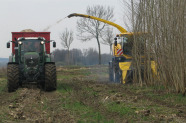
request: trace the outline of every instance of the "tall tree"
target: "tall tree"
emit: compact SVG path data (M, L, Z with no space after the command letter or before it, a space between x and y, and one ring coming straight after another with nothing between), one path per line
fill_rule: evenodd
M70 46L74 39L73 36L73 31L68 31L68 30L66 27L65 31L60 34L60 36L62 47L63 45L66 49L67 47L68 53L68 63L69 65L70 53Z
M98 46L99 54L99 64L101 64L101 53L100 42L100 38L102 37L105 27L108 26L108 25L102 22L96 20L84 18L81 18L81 19L77 21L77 25L78 37L83 41L90 41L90 40L95 38L97 42ZM113 12L113 8L109 7L110 6L106 7L99 5L95 5L97 6L91 6L93 7L88 6L86 12L89 15L93 16L107 20L111 21L112 20L114 15Z
M107 27L104 34L102 38L103 39L102 43L106 45L109 45L110 47L110 55L112 52L112 46L114 38L113 29L114 28L111 28Z

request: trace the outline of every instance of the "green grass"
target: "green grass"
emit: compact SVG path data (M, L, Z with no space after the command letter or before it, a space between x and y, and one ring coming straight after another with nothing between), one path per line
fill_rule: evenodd
M65 75L59 74L57 77L57 79L64 79L68 80L76 76L74 75Z
M9 117L6 117L10 114L4 112L0 112L0 122L3 123L5 123L8 119L9 121ZM7 109L6 108L6 110L7 110Z
M154 99L158 99L164 101L169 102L169 104L174 105L178 104L181 105L185 104L186 100L186 96L185 98L182 94L176 94L172 93L162 94L161 95L152 93L153 92L148 92L146 95Z
M72 85L67 82L73 81L74 76L75 77L80 77L84 78L87 77L87 79L92 80L97 80L101 77L108 78L108 72L107 67L101 68L94 67L90 69L81 69L77 68L77 69L72 68L68 69L62 69L62 70L58 72L58 78L62 79L58 84L58 92L68 95L65 98L61 99L63 103L62 107L68 110L70 110L73 115L77 115L80 119L77 119L78 123L91 122L99 122L97 121L106 122L114 122L114 119L113 121L109 121L105 119L105 117L98 112L93 109L89 106L87 106L76 100L73 102L74 99L72 99L70 93L76 93L74 92L73 91L73 85ZM135 111L148 110L150 110L152 114L154 113L158 115L170 115L173 113L177 113L177 112L165 106L156 105L156 102L153 102L153 104L149 104L151 101L144 99L138 99L138 102L133 102L129 100L129 102L120 102L122 103L118 104L115 102L105 103L103 104L109 112L117 113L122 117L127 117L125 118L129 120L129 122L138 122L138 119L140 122L147 121L152 121L156 119L152 115L146 116L142 114L136 114ZM127 89L133 93L138 95L142 95L159 100L160 100L176 104L183 104L186 102L186 98L181 96L182 95L170 93L170 94L165 93L165 88L162 86L156 86L146 87L144 86L142 87L134 85L126 85L123 89ZM101 93L95 91L93 88L87 87L88 88L84 88L89 96L99 96L100 94ZM112 94L117 92L117 90L113 89L109 90L108 89L108 94ZM129 94L127 94L123 93L122 96L125 97Z
M107 89L102 91L100 88L99 84L95 86L88 86L97 82L102 78L108 78L108 68L104 66L100 68L99 66L88 68L89 67L71 66L66 66L68 67L63 67L63 69L57 72L58 83L57 90L53 93L57 93L57 100L56 105L57 107L55 111L63 109L67 110L74 117L76 122L81 123L88 123L86 122L95 123L99 122L104 123L113 123L117 119L109 120L110 114L119 114L115 117L123 119L124 118L130 122L149 122L153 121L158 120L158 116L164 115L168 117L178 113L178 111L171 108L165 105L158 104L157 100L165 101L165 103L176 104L184 105L186 101L186 97L184 97L180 94L172 93L165 93L165 88L161 86L142 87L133 85L122 85L123 87L119 87L119 89L110 87L109 85ZM33 108L37 108L42 111L50 111L54 108L48 100L44 98L42 105L41 103L33 105ZM6 86L7 82L5 78L0 78L0 97L6 90ZM111 97L117 93L122 95L121 100L124 100L117 104L117 99L109 98L104 102L101 100L105 97ZM4 122L10 118L6 116L10 115L3 112L0 112L0 122ZM19 94L20 90L18 89L17 91L12 93L8 98L8 100L15 100ZM138 115L135 111L141 111L143 110L150 110L150 115L146 116L140 113ZM91 102L100 103L98 104L105 109L101 110L96 108ZM132 93L126 93L119 90L120 89L126 89ZM76 94L77 88L81 89L79 95ZM86 102L84 100L81 103L81 99L91 99ZM136 95L138 101L132 101ZM77 83L81 81L81 83L76 86L72 85ZM87 98L82 98L78 96L87 96ZM4 110L9 110L8 105ZM144 98L149 96L150 100ZM83 83L84 82L90 82L89 84ZM96 97L94 98L88 98L90 97ZM120 97L118 98L120 101ZM11 102L14 104L15 102ZM49 115L50 113L46 114ZM142 98L139 97L142 96Z
M74 86L68 83L63 83L60 81L58 81L57 91L61 93L65 93L73 91L72 90L72 86Z
M75 77L83 76L87 76L91 75L91 72L87 69L64 69L60 71L59 70L57 74L58 74L57 78L60 79L68 79L69 80Z
M68 83L61 83L57 90L58 92L64 94L62 95L66 95L65 99L63 96L61 99L62 108L64 108L70 111L72 114L77 116L78 117L77 122L80 123L89 122L96 123L100 121L102 122L109 123L113 123L113 121L109 121L98 112L94 111L95 110L88 106L87 106L76 100L75 102L73 98L74 97L71 97L70 93L74 93L72 88L73 85L72 85ZM86 88L91 91L90 94L92 94L96 95L96 92L94 93L91 88ZM81 94L80 96L82 96Z
M82 123L89 122L96 123L101 121L102 122L109 123L113 123L115 122L111 120L111 121L108 120L98 112L94 111L91 107L85 105L80 102L67 102L70 101L71 100L66 100L65 99L66 103L62 105L63 107L64 108L70 110L71 110L72 113L78 115L79 115L79 119L77 119L77 121L78 123Z
M114 112L118 112L121 116L126 115L126 116L131 115L133 115L135 111L136 110L128 106L123 103L122 104L118 104L115 102L112 103L106 105L106 106L109 111Z
M177 114L178 112L177 110L173 110L168 107L159 105L155 103L153 103L147 100L145 100L141 99L143 100L139 100L136 103L131 101L127 102L120 102L119 104L116 102L104 103L105 107L107 107L107 110L110 112L117 113L115 112L119 113L120 117L125 117L127 118L129 122L140 122L149 121L147 122L154 121L156 118L153 116L156 115L158 117L162 115L163 116L167 116L171 117L173 113L174 114ZM150 114L147 116L146 117L145 113L140 113L140 111L144 111L142 110L150 110ZM139 113L136 113L137 110Z
M67 65L63 66L63 68L68 69L75 69L86 68L84 66L78 65Z
M0 78L0 93L7 91L6 90L7 84L7 80L3 78L4 79Z
M107 123L114 123L114 121L112 120L110 121L108 120L102 115L94 109L89 106L85 105L78 101L74 99L73 98L71 94L77 92L74 92L73 87L74 85L71 84L71 80L72 82L74 77L80 78L82 77L84 78L90 76L92 76L92 71L91 71L88 69L79 69L77 66L74 70L74 67L69 68L71 69L63 69L60 71L58 71L58 80L59 78L58 83L57 92L61 93L66 96L61 98L62 108L64 108L70 111L72 113L70 114L77 115L75 116L79 118L75 120L79 123L85 123L89 122L94 123L100 122ZM96 93L92 88L85 88L89 95L97 95L97 91ZM80 96L82 96L81 94Z
M144 87L137 86L133 86L133 85L131 86L127 86L128 90L129 88L131 92L132 91L133 93L142 94L145 96L149 97L156 100L160 100L164 102L168 102L169 104L174 105L178 104L181 105L185 104L186 100L186 95L185 97L181 94L176 93L172 92L166 92L166 89L162 86L151 86L147 87L143 86Z
M102 122L111 123L115 121L110 121L106 120L105 117L98 112L93 109L89 106L87 106L76 100L73 102L74 99L72 99L70 94L68 93L76 93L74 92L73 91L73 85L69 84L68 82L64 82L65 80L72 81L74 77L80 77L84 78L87 77L87 79L95 80L99 80L100 77L108 78L108 68L106 67L98 68L100 67L93 67L90 69L86 69L88 68L83 69L75 68L71 67L58 72L58 78L63 79L59 82L58 91L59 92L67 95L65 99L60 99L63 103L62 107L71 111L71 113L76 115L80 118L76 120L78 123L95 122ZM157 116L162 115L171 116L171 114L175 114L178 112L173 110L168 107L159 105L155 102L144 99L138 99L138 102L131 102L133 101L126 102L122 102L118 104L115 102L105 103L103 104L109 112L117 113L122 117L126 117L126 120L127 118L129 122L142 122L146 121L150 122L157 119L152 115L156 114ZM185 104L186 100L186 98L181 95L182 94L171 93L167 94L165 88L162 86L152 86L148 87L144 86L142 87L134 85L125 85L124 87L133 93L139 95L143 95L151 98L156 100L160 100L171 103L172 104ZM89 96L98 96L101 94L92 89L94 88L86 87L88 88L84 88ZM151 112L149 116L145 116L144 114L138 114L134 112L136 111L140 111L142 110L150 110ZM108 94L112 94L117 92L117 90L113 89L109 90L108 89ZM127 97L129 95L124 93L122 95L123 97Z

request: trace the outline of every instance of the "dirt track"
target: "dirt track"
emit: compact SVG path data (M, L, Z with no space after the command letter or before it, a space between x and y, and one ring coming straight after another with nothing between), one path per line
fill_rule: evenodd
M40 89L34 88L36 89L26 88L23 88L19 89L15 97L14 97L13 93L9 94L10 99L4 100L6 101L1 102L2 108L5 108L5 111L8 115L9 119L4 121L7 122L18 121L27 122L73 122L73 118L70 116L69 112L64 109L60 108L59 110L60 105L61 105L58 97L59 95L54 92L47 93L47 92L40 91Z
M30 122L43 123L62 122L66 123L81 122L114 122L118 123L127 122L186 122L186 107L185 103L175 101L170 98L177 99L177 97L165 98L161 98L161 95L167 95L160 91L156 91L149 89L141 88L135 87L131 85L126 85L112 84L107 81L108 76L104 72L106 73L106 69L102 71L95 69L90 68L88 69L66 69L58 70L58 87L57 91L53 92L45 92L34 86L20 88L15 92L11 93L7 93L6 89L0 93L0 122L12 123L13 122ZM147 91L150 94L146 94ZM181 98L185 100L185 97ZM158 97L160 98L153 98Z

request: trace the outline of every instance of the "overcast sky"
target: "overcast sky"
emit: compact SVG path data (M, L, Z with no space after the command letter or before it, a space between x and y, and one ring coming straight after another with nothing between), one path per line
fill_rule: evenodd
M98 5L110 6L114 8L115 17L115 23L116 23L124 27L123 16L123 7L121 3L122 0L0 0L0 18L1 16L0 23L0 57L8 58L8 57L11 53L11 49L7 49L6 46L6 42L10 40L11 40L11 32L18 32L24 29L32 29L36 31L41 31L47 27L48 26L52 25L52 26L48 31L52 32L51 33L51 39L56 41L57 42L57 46L58 50L63 48L60 42L59 38L59 34L65 30L66 26L69 30L73 30L76 35L76 22L79 18L77 17L64 19L62 22L56 25L55 24L57 21L67 16L72 13L79 13L86 14L86 10L87 6ZM71 46L71 49L75 48L86 49L91 47L98 50L96 40L89 41L88 43L83 43L75 38L74 41ZM103 45L102 46L101 52L104 53L109 53L109 46ZM115 33L119 33L116 30Z

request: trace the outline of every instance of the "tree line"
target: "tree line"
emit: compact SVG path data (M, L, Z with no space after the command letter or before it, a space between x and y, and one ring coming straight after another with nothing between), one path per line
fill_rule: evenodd
M82 52L80 49L74 49L70 50L66 49L57 49L53 51L54 57L54 59L57 65L94 65L99 64L98 57L98 53L99 55L98 51L92 48L88 49L84 49ZM109 54L101 54L102 58L103 58L102 60L102 64L109 64L107 63L111 60L112 56Z
M145 34L137 37L134 36L133 51L133 62L136 69L137 69L136 74L140 74L141 72L140 64L142 54L144 57L144 80L143 82L141 76L135 76L135 82L140 84L141 86L146 85L159 85L163 86L168 90L175 90L179 93L186 94L186 54L185 27L185 23L186 1L184 0L130 0L130 3L126 4L126 1L123 0L124 4L129 6L131 15L130 20L132 23L132 29L134 33L138 34L138 32L142 32ZM157 71L157 75L156 77L152 74L151 65L151 59L155 60ZM143 44L140 43L140 38L145 39ZM141 45L143 45L143 49L142 50Z

